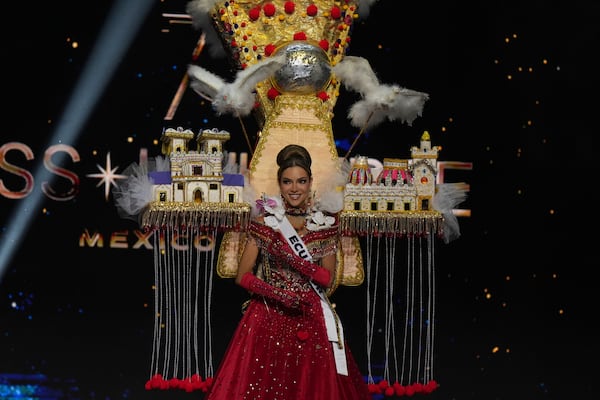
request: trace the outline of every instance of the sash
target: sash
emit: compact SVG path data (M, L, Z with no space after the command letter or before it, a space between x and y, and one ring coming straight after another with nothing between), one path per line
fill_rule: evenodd
M344 348L344 337L342 324L332 307L324 291L312 282L309 282L320 298L320 302L325 322L328 338L332 346L335 361L337 373L341 375L348 375L346 356ZM281 220L274 218L272 219L278 221L279 229L290 246L297 255L305 260L312 261L312 257L308 249L303 241L291 224L285 216Z

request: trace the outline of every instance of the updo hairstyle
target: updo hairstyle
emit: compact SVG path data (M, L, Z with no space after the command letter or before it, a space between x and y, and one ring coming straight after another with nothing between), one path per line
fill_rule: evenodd
M307 149L302 146L294 144L289 144L279 151L276 161L279 167L277 174L278 182L280 182L284 170L294 166L298 166L304 169L308 173L309 177L312 177L311 167L312 161L311 157Z

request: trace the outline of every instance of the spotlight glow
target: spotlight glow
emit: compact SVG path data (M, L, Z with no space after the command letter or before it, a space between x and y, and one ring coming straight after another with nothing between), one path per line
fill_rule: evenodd
M69 100L52 136L50 144L58 142L67 143L75 143L82 127L94 108L103 91L122 59L123 55L135 37L139 28L154 4L154 0L120 0L115 3L99 36L93 51ZM14 253L18 249L21 239L27 230L42 201L42 193L29 196L20 203L10 221L3 241L0 245L0 282ZM52 174L44 168L43 163L37 166L35 174L36 180L48 182L52 179Z

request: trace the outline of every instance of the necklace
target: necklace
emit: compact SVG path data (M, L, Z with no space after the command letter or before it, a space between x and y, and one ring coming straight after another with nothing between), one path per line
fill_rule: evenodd
M290 208L285 210L285 214L291 216L300 216L304 217L308 216L308 214L305 209L297 208Z
M310 201L308 201L308 203L301 205L303 206L296 207L292 207L282 195L282 197L286 215L295 216L301 216L305 217L308 216L308 210L310 207Z

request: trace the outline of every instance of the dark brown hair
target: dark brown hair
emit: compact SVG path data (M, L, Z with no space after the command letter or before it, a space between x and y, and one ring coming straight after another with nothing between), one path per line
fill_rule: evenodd
M277 174L278 182L280 182L283 171L294 166L298 166L302 168L308 173L309 177L312 177L311 167L312 161L311 157L307 149L302 146L294 144L289 144L279 151L276 161L279 167Z

